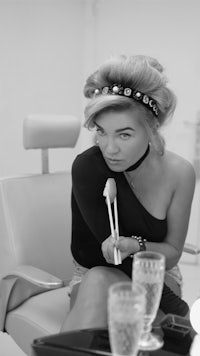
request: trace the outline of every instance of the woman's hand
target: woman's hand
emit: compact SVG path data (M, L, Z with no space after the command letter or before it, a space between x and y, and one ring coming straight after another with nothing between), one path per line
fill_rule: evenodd
M116 241L115 242L115 246L120 250L122 259L123 260L132 254L133 254L139 251L139 245L137 241L136 240L129 237L120 236L118 240Z
M103 255L107 263L114 264L114 253L115 239L114 237L110 235L102 244L101 247Z
M128 237L120 236L118 240L116 240L111 236L109 236L102 244L102 251L103 255L107 262L108 263L114 264L114 247L116 246L120 251L122 260L123 260L132 254L139 251L139 245L137 241Z

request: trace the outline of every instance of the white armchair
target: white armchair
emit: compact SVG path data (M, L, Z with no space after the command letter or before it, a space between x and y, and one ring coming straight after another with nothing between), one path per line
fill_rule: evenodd
M48 149L60 147L75 147L80 131L80 122L75 117L67 116L47 116L28 117L24 122L24 148L29 149L42 149L42 174L38 174L0 179L0 329L8 333L28 356L32 354L31 347L33 340L48 335L58 333L69 310L68 283L72 275L72 257L70 252L71 230L71 177L70 172L61 172L49 173L48 162ZM199 250L192 245L185 245L186 252L197 254Z
M27 355L31 355L31 344L34 338L59 332L60 328L69 308L68 283L72 275L72 257L70 251L71 229L71 208L70 204L71 188L71 177L70 172L64 172L48 173L48 149L60 147L75 147L80 131L80 121L74 116L32 116L24 120L24 148L29 149L42 149L42 174L38 174L0 179L0 295L0 325L2 330L7 332Z

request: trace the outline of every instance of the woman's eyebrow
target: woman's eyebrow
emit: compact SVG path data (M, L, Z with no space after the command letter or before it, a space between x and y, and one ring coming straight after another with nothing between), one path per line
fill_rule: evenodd
M125 128L120 128L115 131L118 132L119 132L127 130L135 131L136 130L131 127L123 127Z
M131 127L125 127L117 129L114 131L119 132L127 130L130 130L135 131L135 129ZM98 124L96 122L95 124L99 129L103 130L105 129Z

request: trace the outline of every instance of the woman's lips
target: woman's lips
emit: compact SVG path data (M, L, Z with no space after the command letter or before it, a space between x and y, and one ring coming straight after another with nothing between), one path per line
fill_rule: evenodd
M107 158L105 158L108 163L112 165L113 164L119 164L122 160L110 158L105 157Z

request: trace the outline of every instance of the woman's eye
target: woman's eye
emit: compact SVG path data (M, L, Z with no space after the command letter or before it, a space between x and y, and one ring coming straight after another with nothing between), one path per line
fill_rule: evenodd
M127 133L121 133L120 136L123 140L125 140L129 139L131 135Z

